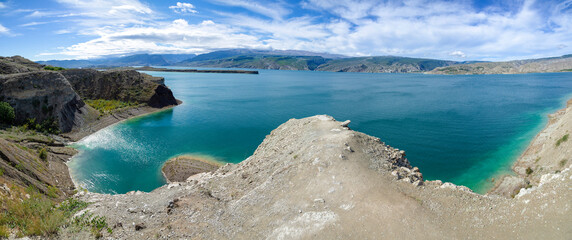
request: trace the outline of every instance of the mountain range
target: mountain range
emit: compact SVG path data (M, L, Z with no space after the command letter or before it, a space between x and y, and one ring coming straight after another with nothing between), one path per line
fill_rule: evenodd
M457 61L391 56L351 57L334 54L292 50L265 50L243 49L232 49L212 52L198 55L190 54L139 54L120 57L113 57L88 60L61 60L39 61L40 64L69 68L108 68L130 66L173 66L223 68L238 68L261 69L327 71L336 72L400 73L458 74L505 74L539 72L549 72L572 71L572 55L566 55L559 57L498 62Z

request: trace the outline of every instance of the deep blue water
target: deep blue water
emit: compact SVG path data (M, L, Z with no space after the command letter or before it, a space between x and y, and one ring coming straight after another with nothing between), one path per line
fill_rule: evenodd
M572 90L572 73L500 75L450 76L413 74L375 74L261 70L259 75L194 73L147 72L155 76L163 76L176 97L185 103L173 109L116 124L86 138L76 144L80 152L69 164L74 180L93 192L123 193L133 190L150 191L164 184L160 171L161 166L168 158L183 154L195 154L211 156L221 161L236 163L249 157L270 131L291 118L300 118L321 114L328 114L341 121L350 119L352 129L378 137L391 146L405 150L412 165L420 167L425 179L438 179L464 185L483 193L490 185L490 178L510 171L511 164L526 147L535 134L542 129L547 119L546 115L563 107Z

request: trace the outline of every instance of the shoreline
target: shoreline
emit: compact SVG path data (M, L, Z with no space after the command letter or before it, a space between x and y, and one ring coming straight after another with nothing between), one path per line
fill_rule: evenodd
M89 136L103 129L120 123L129 120L154 114L173 109L173 108L182 104L183 103L181 100L177 100L178 105L172 105L161 108L153 108L148 106L140 107L134 107L121 110L115 113L110 114L101 119L95 121L88 124L89 131L84 131L83 132L81 128L78 132L72 133L60 134L59 136L63 138L71 140L71 141L63 143L67 146L80 141ZM84 188L78 184L73 176L72 172L72 168L69 167L69 164L75 156L80 153L76 148L76 153L69 157L65 164L68 170L69 176L75 188L75 189L79 189ZM139 112L139 114L133 114Z
M572 122L572 96L569 95L565 103L565 107L553 112L547 114L548 119L544 126L530 141L525 149L511 165L511 173L502 175L492 188L488 190L486 194L492 194L501 195L507 197L513 197L519 193L522 189L527 189L541 184L543 175L555 173L559 173L563 169L571 163L565 157L561 157L564 148L559 145L566 145L567 141L559 142L566 135L572 131L570 123Z
M184 103L180 100L177 100L178 105L171 105L160 108L154 108L149 106L137 107L132 107L118 110L118 111L105 116L100 119L95 120L80 128L71 132L58 135L64 138L71 140L67 144L75 143L107 127L120 123L124 121L157 113L172 109Z

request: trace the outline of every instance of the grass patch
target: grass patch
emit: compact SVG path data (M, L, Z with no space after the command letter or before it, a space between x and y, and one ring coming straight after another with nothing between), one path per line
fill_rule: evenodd
M88 230L97 238L102 237L102 230L105 229L110 234L112 233L112 229L108 225L105 217L99 216L94 216L93 213L85 212L81 215L73 218L69 227L73 232L79 232L83 230Z
M107 114L115 110L123 108L136 106L139 105L137 102L125 102L117 100L104 100L106 99L89 100L87 99L83 101L86 103L97 110L102 114Z
M70 223L69 219L78 211L87 207L88 203L71 198L58 205L53 201L41 194L31 188L25 190L15 186L10 187L14 197L0 196L1 201L0 224L0 237L5 237L11 230L15 232L17 236L38 236L51 237L56 235L61 227ZM27 193L31 196L28 198L24 195Z
M568 140L569 136L569 134L567 134L565 135L561 138L557 140L555 144L556 146L557 147L561 145L561 143L566 142Z

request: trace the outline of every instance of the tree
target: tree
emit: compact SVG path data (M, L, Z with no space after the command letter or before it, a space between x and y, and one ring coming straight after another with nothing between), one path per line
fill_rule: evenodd
M0 102L0 122L2 123L11 124L14 122L15 118L15 112L13 107L11 106L6 102Z

